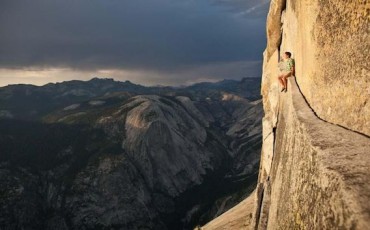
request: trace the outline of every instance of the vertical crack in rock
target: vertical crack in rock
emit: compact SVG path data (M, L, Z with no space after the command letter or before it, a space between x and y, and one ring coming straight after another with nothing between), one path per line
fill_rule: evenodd
M254 220L253 220L255 224L253 229L257 230L258 228L259 221L261 216L261 209L263 201L264 188L264 184L263 183L259 183L256 189L257 191L257 205L255 211L255 216Z

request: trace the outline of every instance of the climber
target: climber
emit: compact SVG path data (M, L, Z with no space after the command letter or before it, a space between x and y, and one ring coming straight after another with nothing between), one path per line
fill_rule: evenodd
M283 92L283 91L287 92L287 78L295 75L295 63L293 58L291 58L291 53L289 52L285 52L282 58L284 61L279 63L279 66L281 73L278 77L278 79L283 88L282 88L281 92Z

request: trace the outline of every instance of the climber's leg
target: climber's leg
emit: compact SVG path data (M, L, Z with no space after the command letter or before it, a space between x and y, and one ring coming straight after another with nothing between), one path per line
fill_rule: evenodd
M284 88L284 80L283 79L284 75L279 75L278 78L279 81L283 88Z
M287 88L287 78L291 76L291 72L288 73L283 76L283 86L286 90Z

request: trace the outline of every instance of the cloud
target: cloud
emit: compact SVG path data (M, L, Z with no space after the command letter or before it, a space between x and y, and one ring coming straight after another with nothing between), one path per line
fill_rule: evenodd
M68 69L78 71L98 71L104 69L119 70L131 72L144 72L169 76L203 68L231 63L260 61L265 44L265 17L245 13L242 18L237 16L244 12L254 8L250 13L262 9L266 11L265 7L259 7L260 1L234 0L227 1L219 0L158 0L154 1L142 0L29 0L1 0L0 5L0 68L21 70L25 68L48 69Z
M216 4L220 4L226 6L228 6L230 10L238 15L241 15L247 18L252 19L256 19L260 18L265 19L269 6L270 0L218 0L210 0Z
M110 69L90 70L78 70L67 68L57 68L35 69L31 68L19 69L0 69L0 86L4 86L10 84L19 83L39 85L43 85L50 82L60 82L70 80L88 80L94 77L111 78L122 81L129 80L135 83L149 86L152 85L187 85L198 82L207 81L218 81L224 79L239 79L243 77L259 77L261 74L261 61L253 61L249 62L241 61L236 62L217 64L209 64L187 69L170 72L139 70Z

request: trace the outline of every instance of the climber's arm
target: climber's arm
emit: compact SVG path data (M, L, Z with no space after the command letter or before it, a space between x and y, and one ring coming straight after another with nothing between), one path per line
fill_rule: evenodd
M293 77L295 74L295 69L294 65L291 67L291 71L290 71Z

